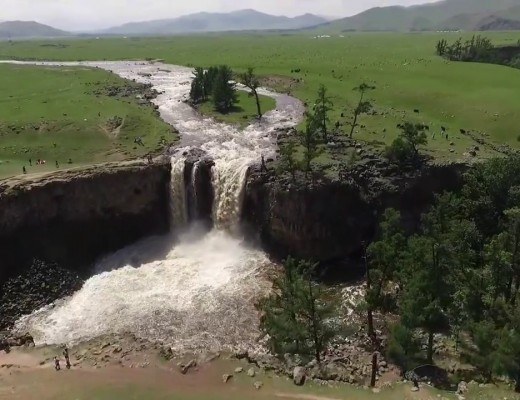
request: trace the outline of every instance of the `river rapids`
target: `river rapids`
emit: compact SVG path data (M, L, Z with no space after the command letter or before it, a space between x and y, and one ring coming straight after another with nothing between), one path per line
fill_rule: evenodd
M37 344L73 344L107 334L132 333L139 337L164 342L178 352L229 350L252 345L258 340L258 314L254 306L256 301L269 290L268 272L273 267L263 252L248 245L239 235L238 227L247 172L251 164L273 155L276 147L276 128L295 126L303 116L303 107L299 100L262 89L262 94L276 98L277 108L267 113L261 122L254 122L243 130L201 116L184 102L189 93L193 70L184 67L155 63L133 62L109 62L35 63L31 64L50 66L81 66L102 68L125 78L151 84L160 94L153 102L158 106L161 117L179 131L182 141L172 152L171 215L173 230L170 235L145 239L98 261L94 268L94 274L78 292L19 320L16 325L17 330L31 332ZM184 153L194 147L204 150L215 162L212 172L212 184L215 195L212 215L215 228L207 233L188 223L186 215L186 196L183 183Z

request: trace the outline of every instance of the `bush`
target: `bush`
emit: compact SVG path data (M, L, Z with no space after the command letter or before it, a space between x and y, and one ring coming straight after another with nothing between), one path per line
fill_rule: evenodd
M385 152L386 156L390 161L400 165L404 165L412 158L414 154L414 148L400 136L393 141L391 145L387 147Z
M392 362L398 366L404 371L410 369L411 365L416 354L418 353L420 346L412 331L400 323L396 323L390 327L390 333L386 352L387 358Z

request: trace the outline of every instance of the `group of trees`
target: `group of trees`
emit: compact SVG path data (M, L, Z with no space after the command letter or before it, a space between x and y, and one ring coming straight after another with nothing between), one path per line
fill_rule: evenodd
M297 169L300 169L304 171L306 178L312 170L312 162L321 154L322 146L328 143L330 139L331 129L330 113L333 109L334 105L326 87L321 84L318 89L317 96L312 108L305 113L305 129L300 132L299 141L303 148L303 156L301 161L297 159L297 142L291 140L280 148L281 153L280 166L282 170L290 172L294 180ZM359 124L359 117L363 114L369 113L373 106L365 97L368 92L375 89L376 87L363 83L357 87L353 89L361 94L359 100L353 111L351 119L347 124L351 126L349 137L352 139L355 129ZM338 123L335 128L339 128Z
M233 72L231 68L225 65L217 67L211 67L207 70L201 67L194 68L194 76L191 84L190 97L191 103L198 104L207 101L211 99L213 103L215 110L221 113L227 113L232 110L237 101L236 90L236 86L233 80Z
M207 101L211 99L214 105L215 110L221 113L227 113L231 111L237 102L236 85L233 80L234 76L233 70L228 66L222 65L217 67L213 66L206 70L201 67L196 67L193 73L193 79L191 84L190 99L193 104L199 104ZM246 72L238 75L240 82L250 90L250 94L255 98L258 118L262 117L261 105L258 90L260 86L260 81L254 72L254 68L248 68Z
M451 61L479 62L506 65L516 68L520 68L520 44L503 48L499 46L494 46L488 38L478 35L474 35L471 39L464 41L460 38L450 45L444 38L436 43L436 54Z
M474 35L472 38L463 42L461 38L457 39L451 46L445 39L438 41L436 48L437 55L441 56L453 61L490 61L489 58L493 56L493 51L494 47L489 39L479 35L477 36Z
M388 209L382 217L379 236L367 249L368 272L370 284L366 298L369 320L373 311L390 312L399 316L399 322L391 328L392 332L387 351L389 356L404 367L421 358L432 364L434 352L435 333L452 334L460 346L464 358L478 368L484 378L491 379L494 374L507 375L516 381L516 390L520 389L520 155L505 159L494 159L476 167L466 175L466 182L460 194L449 193L439 196L429 212L423 216L420 232L408 238L402 230L399 212ZM426 352L422 354L420 338L426 338ZM373 321L368 320L368 326L373 326Z

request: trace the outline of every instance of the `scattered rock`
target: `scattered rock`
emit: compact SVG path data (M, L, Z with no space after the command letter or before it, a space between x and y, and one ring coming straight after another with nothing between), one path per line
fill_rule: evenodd
M250 377L255 377L256 373L254 368L250 368L249 370L248 368L247 375Z
M293 381L295 385L300 386L304 385L306 377L306 372L304 368L302 367L295 367L293 371Z
M260 390L263 386L263 383L259 381L255 381L257 382L253 382L255 383L253 384L256 390Z
M464 381L462 381L458 384L456 393L460 395L461 395L465 394L468 390L468 384Z
M223 374L222 377L223 383L227 383L233 376L234 375L228 374Z
M197 362L195 360L191 360L188 364L180 366L180 371L183 375L187 373L190 369L195 367L197 366Z
M411 389L412 392L416 392L420 390L418 389L420 388L413 386Z
M172 349L168 346L165 346L161 348L159 352L160 356L167 360L171 360L174 357Z
M243 372L243 368L242 367L238 367L236 368L235 368L234 372L238 374L238 373L242 373Z

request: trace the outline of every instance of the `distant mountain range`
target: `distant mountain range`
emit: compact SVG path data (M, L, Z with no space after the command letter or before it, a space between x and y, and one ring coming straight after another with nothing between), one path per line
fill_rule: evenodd
M275 16L249 9L226 13L200 13L183 16L178 18L129 23L97 32L89 32L90 35L123 35L131 36L164 35L238 31L262 31L269 30L327 32L335 33L353 31L455 31L520 30L520 0L444 0L434 3L407 7L395 6L373 8L354 16L330 21L331 18L308 14L295 17ZM8 21L0 23L0 40L12 38L33 38L74 36L74 34L32 21Z
M407 7L395 6L373 8L354 16L337 20L324 24L319 28L334 31L426 31L449 30L469 30L473 31L486 30L515 30L520 28L520 0L444 0L434 3Z
M327 22L326 18L310 14L306 14L292 18L284 16L275 16L259 12L250 9L226 13L207 13L205 12L183 16L179 18L130 23L109 29L103 32L107 34L140 35L162 35L186 33L192 33L254 30L292 30L315 26Z
M53 28L53 27L32 21L7 21L3 22L0 22L0 39L21 38L29 38L52 37L58 37L70 35L68 32Z

